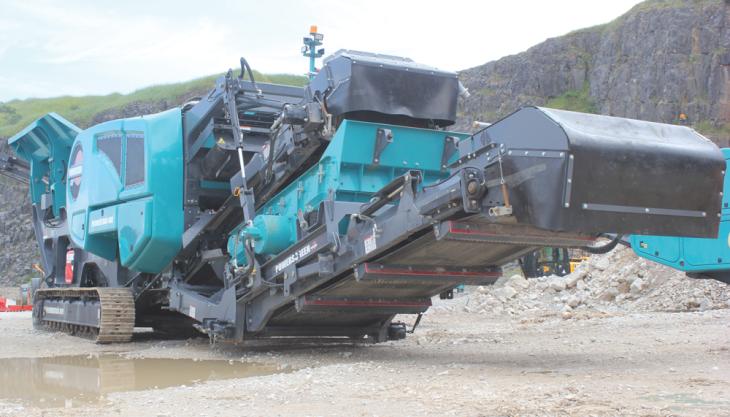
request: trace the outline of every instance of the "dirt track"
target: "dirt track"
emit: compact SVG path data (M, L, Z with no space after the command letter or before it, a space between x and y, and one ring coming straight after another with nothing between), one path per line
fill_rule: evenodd
M195 415L222 416L254 415L393 416L430 415L480 416L503 415L730 415L730 309L691 313L657 313L570 319L531 317L517 319L441 311L427 315L417 332L404 341L375 345L287 343L252 347L220 346L210 350L206 340L174 341L139 340L127 345L100 346L62 334L39 333L32 330L28 313L0 314L0 333L4 334L0 358L27 357L113 352L128 356L235 360L276 365L283 373L239 379L222 380L160 389L111 393L99 401L83 405L66 404L68 408L49 408L3 401L0 405L0 415L52 415L85 416L108 415L162 416Z

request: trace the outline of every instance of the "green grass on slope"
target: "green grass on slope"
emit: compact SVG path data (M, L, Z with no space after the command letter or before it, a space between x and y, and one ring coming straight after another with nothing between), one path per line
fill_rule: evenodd
M185 99L191 92L202 91L213 88L215 79L221 75L211 75L186 82L153 86L141 89L128 94L122 94L116 93L103 96L83 96L79 97L67 96L43 99L37 99L15 100L0 104L0 137L9 137L16 133L37 118L49 112L55 112L81 127L89 126L95 114L115 108L120 108L135 102L156 102L167 100L176 103ZM257 81L289 85L303 86L306 82L306 77L302 76L283 74L266 75L254 72Z
M589 86L588 82L585 82L580 90L573 90L567 91L559 96L551 98L545 103L545 107L559 109L590 113L597 113L597 109L595 104L591 98L589 92Z
M646 0L639 3L620 16L609 22L593 26L570 31L567 35L571 35L584 32L602 32L608 30L615 30L621 27L621 24L630 16L641 13L651 13L666 10L694 7L695 8L701 8L707 6L720 6L729 0Z
M646 0L636 5L625 14L640 12L656 11L666 9L673 9L685 7L700 7L710 5L714 5L721 6L725 0Z
M720 123L714 123L708 120L701 120L692 124L692 127L701 134L711 139L721 147L728 146L730 143L730 122Z

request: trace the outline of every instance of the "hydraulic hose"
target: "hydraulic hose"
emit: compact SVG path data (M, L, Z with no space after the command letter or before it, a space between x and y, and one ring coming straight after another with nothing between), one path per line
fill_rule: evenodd
M604 254L609 252L613 250L620 242L623 236L622 234L617 234L611 241L604 245L600 246L586 246L579 248L585 251L592 254Z
M257 96L261 96L261 91L258 87L255 81L253 72L247 61L244 57L240 58L241 71L238 78L242 80L247 71L250 80L253 87L257 92Z

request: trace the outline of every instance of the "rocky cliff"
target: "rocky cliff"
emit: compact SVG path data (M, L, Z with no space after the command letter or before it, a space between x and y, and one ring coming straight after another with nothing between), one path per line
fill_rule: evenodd
M38 251L33 234L30 217L31 207L26 187L18 184L13 181L0 176L0 285L25 281L30 278L32 271L32 263L38 262Z
M460 127L467 127L473 120L494 121L523 105L538 105L670 123L688 123L723 146L727 146L730 139L730 3L720 0L651 0L640 4L614 21L604 25L580 30L541 43L522 53L462 71L459 76L474 95L462 105Z
M518 54L462 71L459 76L472 93L472 97L461 104L458 128L468 129L473 120L494 121L523 105L537 105L672 123L690 124L722 146L728 146L730 139L730 4L721 0L650 0L640 4L614 21L604 25L580 30L544 42ZM0 285L17 282L27 278L37 254L30 224L30 210L25 189L0 178ZM154 112L179 104L179 99L131 102L120 107L101 111L89 119L91 124L115 118Z

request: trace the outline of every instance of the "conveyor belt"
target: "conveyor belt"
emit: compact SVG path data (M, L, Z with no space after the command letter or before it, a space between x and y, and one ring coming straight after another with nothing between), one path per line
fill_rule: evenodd
M501 276L500 265L515 259L538 246L558 245L572 247L585 245L592 241L592 237L578 234L542 231L520 225L491 223L477 216L467 219L443 222L438 228L421 234L375 260L362 263L353 268L353 273L300 297L295 304L281 310L271 320L270 325L288 328L300 326L360 326L386 319L394 314L416 314L424 312L431 304L431 297L449 290L458 284L479 285L490 285Z

